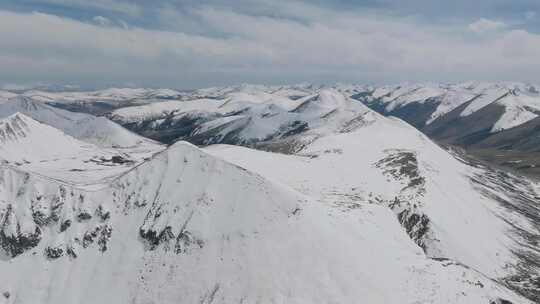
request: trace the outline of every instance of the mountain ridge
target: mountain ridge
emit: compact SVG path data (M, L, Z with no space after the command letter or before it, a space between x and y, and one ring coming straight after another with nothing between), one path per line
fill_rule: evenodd
M182 141L142 152L133 146L93 145L95 153L112 153L108 156L87 159L74 148L77 157L15 166L0 166L0 293L9 294L1 300L34 303L158 302L162 303L283 301L295 303L342 302L400 303L404 300L441 303L531 303L537 300L540 287L535 285L540 253L533 248L540 231L535 223L538 206L533 203L540 192L539 184L459 160L401 119L384 117L347 95L358 91L348 86L346 94L337 89L321 88L319 92L294 99L282 97L292 92L261 93L259 87L244 86L249 92L233 92L224 99L207 99L196 101L166 101L137 107L158 109L149 115L158 122L163 108L167 115L185 115L178 106L187 106L186 113L202 115L192 123L192 131L206 147L201 148ZM0 103L0 115L18 109L24 101L33 110L28 113L70 130L71 124L56 121L70 113L24 97ZM210 145L229 141L247 147ZM47 127L63 139L67 131ZM85 113L80 121L95 121ZM138 108L124 108L129 112L137 114ZM52 111L59 116L43 115Z
M191 303L191 300L216 298L218 301L228 302L230 300L256 297L269 299L283 299L283 297L303 304L305 299L320 300L329 296L321 292L315 292L317 284L313 283L313 275L307 268L294 266L298 260L280 259L277 264L266 253L261 256L267 264L270 263L268 267L263 268L273 269L270 272L274 276L277 275L283 280L283 275L294 269L297 276L304 276L307 280L294 280L284 279L295 287L293 290L301 291L307 289L309 293L296 293L292 297L281 293L287 290L277 285L278 280L277 277L273 281L252 277L251 280L255 279L260 289L260 286L268 286L272 292L267 295L257 292L258 289L244 289L242 286L247 286L247 281L231 285L222 282L215 283L213 280L208 280L209 277L205 273L204 268L201 269L204 272L184 270L183 272L173 271L174 277L160 275L161 263L173 265L184 260L187 261L181 264L185 270L194 267L191 260L216 245L210 236L209 232L204 232L203 227L211 228L221 232L219 234L231 231L234 234L230 235L233 247L226 246L226 252L234 249L234 252L242 251L242 243L250 239L248 236L254 232L249 232L245 225L257 225L259 232L254 235L256 248L260 248L261 244L272 244L269 248L279 244L277 240L281 239L281 233L275 236L279 238L274 240L272 236L272 229L291 226L291 230L285 230L288 238L298 234L299 238L293 237L298 241L289 244L305 244L300 247L296 245L284 251L278 246L271 251L273 254L286 254L287 256L295 251L306 252L303 246L308 246L310 252L309 255L299 255L315 262L320 255L313 255L314 248L311 240L306 240L306 231L313 231L313 222L323 226L314 230L320 232L312 235L328 235L323 237L327 242L336 243L327 237L338 235L330 232L336 228L321 223L320 220L328 216L326 215L320 218L322 215L329 211L325 208L320 209L319 204L304 202L305 198L292 193L286 195L291 191L284 188L285 193L277 195L274 190L266 189L274 194L267 194L272 197L274 202L284 201L288 207L278 212L279 215L289 223L284 226L270 223L261 226L267 219L260 218L260 216L251 219L245 218L242 222L233 225L231 222L226 221L223 225L207 226L206 221L200 222L201 217L206 211L200 215L199 211L190 212L189 208L175 216L175 204L171 204L168 199L169 196L178 198L179 195L188 197L194 195L195 202L202 198L204 200L196 205L199 208L194 210L212 210L212 208L219 208L212 200L224 201L224 193L228 192L232 194L242 188L232 187L223 193L224 188L215 183L218 180L210 179L210 186L206 185L203 196L199 198L198 190L188 190L189 188L193 189L193 184L178 188L176 178L166 177L169 173L178 176L183 171L178 169L185 167L190 172L200 172L200 174L218 174L234 168L234 165L219 161L216 163L217 167L210 166L215 169L204 170L207 159L214 162L211 156L204 156L202 158L198 148L181 142L158 154L152 159L139 166L111 182L117 192L116 199L121 204L115 207L102 201L101 204L94 204L95 200L104 194L92 194L92 192L76 192L70 195L69 192L74 190L67 190L68 197L72 197L71 201L77 205L78 197L84 197L84 203L76 209L78 213L71 215L79 220L73 220L67 228L62 228L67 220L65 214L55 224L60 226L60 230L67 229L60 233L76 236L77 234L71 234L82 229L84 235L79 246L77 242L71 243L68 240L65 244L62 238L54 241L44 233L26 235L24 238L30 239L41 237L39 248L42 249L46 258L49 259L50 267L59 271L50 272L35 264L32 273L43 273L43 275L35 276L35 279L26 280L25 287L14 285L13 283L1 284L8 287L9 295L17 298L24 303L33 299L42 299L41 301L46 303L69 303L76 301L81 303L95 303L96 301L114 301L124 302L134 295L133 298L137 303L152 299L166 303L180 298ZM389 264L391 266L383 267L383 269L392 269L413 279L415 284L421 283L418 280L428 280L436 282L437 289L441 288L451 293L466 289L471 292L468 297L460 297L467 304L470 299L483 299L488 302L489 299L503 298L503 299L512 299L517 302L518 298L480 276L468 270L466 268L446 262L444 265L440 265L440 262L430 262L420 257L414 258L416 267L431 269L437 273L437 276L428 276L425 275L416 278L416 276L398 269L405 269L397 266L395 262ZM103 271L96 272L97 278L102 278L96 281L103 283L95 284L88 281L88 272L83 269L78 261L84 261L85 265L89 266L98 262L92 258L94 251L101 252L100 262L109 264L108 256L118 256L119 252L116 244L118 244L118 237L126 238L127 236L129 241L139 243L142 249L132 251L138 255L144 253L149 259L144 259L146 265L142 269L141 276L133 276L131 271L125 272L110 264L108 269L118 269L129 282L137 282L136 286L139 286L139 292L133 293L133 289L122 283L119 290L117 284L109 284L108 286L117 286L115 290L129 291L129 294L114 292L106 285L112 279ZM375 293L371 287L358 288L358 285L354 284L356 291L351 294L350 300L358 299L358 297L377 302L388 300L393 303L404 296L396 294L395 296L382 296L382 294ZM253 264L253 268L247 273L240 268L233 270L225 270L229 268L224 266L230 263L236 263L234 258L229 261L227 255L223 256L228 261L224 265L218 261L211 251L207 253L212 255L206 257L205 260L214 264L216 268L225 271L224 274L228 281L232 276L238 276L241 273L249 274L251 271L260 271L262 264ZM392 215L377 207L367 209L370 211L366 215L371 213L377 216L372 220L371 225L378 223L379 226L381 223L386 231L402 231L395 226L396 224L390 224L394 221ZM2 273L12 273L12 270L19 266L19 274L17 276L24 275L27 271L27 267L20 268L22 263L31 259L38 260L39 255L25 254L15 257L11 267L4 268ZM124 224L119 224L124 221L124 218L133 218L133 212L140 215L135 216L137 224L134 226L139 228L140 239L128 237L125 228L133 225L124 226ZM40 292L40 289L28 292L30 288L49 276L58 273L53 276L59 280L57 283L50 282L52 289L49 289L48 293ZM345 262L343 266L334 265L335 269L334 276L339 275L336 278L351 271L352 268L356 271L365 267L369 264L362 262L361 268L355 263ZM61 265L71 265L71 273L78 273L78 279L67 286L67 288L55 288L67 274ZM251 180L251 173L244 169L233 169L243 176L250 178L247 187L259 187L260 183L267 183L262 177ZM412 299L417 297L423 298L420 285L412 285L407 297ZM46 216L46 211L40 216L34 215L34 220L43 218L45 222L42 225L49 225L55 223L54 217ZM473 280L472 282L480 282L484 286L481 288L474 284L463 283L458 278L465 273L468 280ZM335 221L333 225L342 226L346 218L342 212L335 213L334 217L339 215L340 221ZM182 278L187 275L193 280L201 284L183 284L179 282L186 282ZM238 212L246 211L256 206L248 207L254 204L243 203ZM436 279L442 276L450 280L455 280L455 286ZM381 259L380 252L375 255L364 255L370 262L376 255L377 259ZM373 247L375 239L373 238L376 234L366 232L365 237L371 235L370 241ZM413 245L407 245L412 251L409 259L417 255ZM236 237L236 230L245 231L246 236ZM140 190L133 192L135 189L139 189L139 185L144 185L143 188L154 189L153 191ZM259 234L267 236L261 240L265 240L260 244L257 240ZM219 207L222 212L236 212L223 207ZM388 240L393 238L385 238L384 245L381 245L388 249ZM90 292L80 293L82 290L80 289L84 285L85 290L90 287ZM284 198L291 195L298 197L292 201ZM260 195L265 196L264 192L256 191L258 199L261 199ZM270 208L269 211L276 207L274 203L262 208ZM301 218L317 216L313 219L307 222ZM396 243L395 251L402 248L403 244ZM407 238L399 237L400 242L407 243ZM95 293L98 290L112 291L99 294ZM127 260L134 262L134 256L126 257ZM213 190L223 194L218 196L212 194ZM437 297L441 301L448 299L441 295ZM337 271L342 267L347 267L348 271ZM353 259L344 257L343 261L355 261ZM91 241L96 230L96 242ZM155 173L159 173L161 178L155 179ZM275 217L275 212L268 213L265 211L263 214L274 214L272 217ZM349 283L341 286L351 286L354 280ZM482 290L489 289L489 296ZM345 222L357 223L357 221L346 220ZM194 178L197 175L189 174L187 176ZM313 266L318 264L309 263L311 269ZM5 276L0 276L0 281L6 278ZM345 295L333 294L341 298ZM153 259L160 257L157 261L152 262ZM389 284L388 276L384 280ZM163 285L166 279L169 282L166 285ZM172 284L171 279L179 284ZM174 226L169 226L169 223L175 223ZM343 236L338 243L344 241ZM340 279L338 281L344 283L347 282ZM187 181L181 181L180 184L186 183ZM366 284L366 277L362 282ZM196 163L201 162L202 167ZM151 181L149 185L145 180ZM383 277L375 279L380 281ZM171 168L164 171L163 168ZM261 213L260 209L254 209ZM387 258L381 258L390 262ZM397 282L390 284L402 284ZM224 180L235 180L236 178ZM254 251L250 253L253 257ZM91 225L96 222L96 226ZM130 228L132 234L134 231ZM382 233L382 230L379 230L379 233ZM23 238L23 235L17 236ZM129 247L134 249L138 247ZM19 220L24 218L18 217ZM244 199L246 196L241 196Z

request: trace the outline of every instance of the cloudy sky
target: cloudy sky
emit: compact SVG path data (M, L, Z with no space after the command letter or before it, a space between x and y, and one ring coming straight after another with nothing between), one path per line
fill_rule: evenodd
M267 83L272 84L306 82L323 83L391 83L407 81L457 82L471 80L540 82L540 0L312 0L166 0L160 1L132 0L1 0L0 5L0 84L78 84L84 87L127 86L190 88L241 83Z

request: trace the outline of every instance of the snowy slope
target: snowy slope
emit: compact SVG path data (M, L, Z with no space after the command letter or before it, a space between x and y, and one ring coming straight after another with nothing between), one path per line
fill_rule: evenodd
M466 117L484 108L510 92L519 92L523 95L539 98L537 87L528 84L503 82L497 83L474 82L453 84L442 84L426 83L377 86L335 84L326 86L306 84L274 86L246 84L235 86L209 88L190 91L179 91L170 89L114 88L96 91L56 91L52 92L35 90L24 91L20 95L32 100L46 103L72 110L102 114L120 109L117 113L111 114L120 121L130 118L121 110L126 107L133 107L131 117L136 116L141 120L153 116L145 111L154 111L161 107L176 111L179 107L172 109L172 106L180 101L189 101L210 99L221 101L230 99L250 103L275 104L287 109L291 100L296 100L319 93L323 90L334 89L345 95L350 96L376 107L384 114L395 115L410 122L408 116L410 111L429 111L421 123L428 125L462 105L468 103L461 111L460 116ZM522 124L532 117L530 111L516 111L516 107L509 105L507 115L492 131L496 132L505 129ZM157 107L137 108L137 106L151 105L164 100L171 101L170 104L163 103ZM0 93L0 99L12 98L14 93L6 92ZM525 103L537 101L523 99ZM513 121L513 123L503 123L507 121ZM135 116L134 111L139 112Z
M470 91L477 92L478 96L461 112L461 116L466 116L470 115L475 112L490 104L503 97L509 92L508 88L498 85L491 85L486 88L484 86L476 87Z
M405 84L393 86L370 86L337 84L332 86L297 85L285 86L244 85L216 88L201 89L185 93L180 100L173 100L161 102L146 102L140 105L132 105L113 110L108 116L113 120L140 134L169 143L179 140L187 140L201 144L224 142L237 144L241 141L247 143L277 136L271 132L246 131L246 134L232 134L240 132L246 127L258 129L255 125L268 124L275 130L277 124L289 130L295 121L310 123L304 115L291 115L296 107L306 100L325 92L333 91L361 102L382 114L401 118L423 130L432 124L445 118L449 115L456 116L456 126L464 125L463 130L459 130L455 136L468 138L476 134L468 134L467 130L479 131L473 126L469 126L470 122L479 121L479 126L488 123L492 133L520 125L536 117L537 105L540 96L535 86L518 83L493 83L469 82L458 84ZM220 125L217 120L209 124L217 127L212 133L201 136L200 132L194 134L196 126L217 119L228 123L229 119L221 119L230 115L243 115L244 119L250 121L233 128ZM480 111L486 111L490 113L489 117L475 117L470 121L461 121ZM442 127L450 131L454 126L450 124ZM265 114L263 123L255 122ZM222 129L226 129L228 134L224 134Z
M98 115L102 115L115 109L128 106L147 104L154 102L165 100L175 100L182 99L190 95L186 92L182 92L170 89L123 88L111 88L95 91L78 91L71 88L37 88L35 89L19 91L15 96L20 96L32 100L36 102L48 104L66 110L86 113ZM0 92L0 100L3 96Z
M359 99L383 114L395 116L411 121L415 119L414 114L408 113L412 111L420 112L427 111L426 118L419 125L428 125L459 107L459 117L467 117L493 104L504 106L504 111L501 117L496 117L491 131L494 132L520 125L536 117L534 113L537 109L540 98L539 93L535 86L519 83L493 83L469 82L465 83L448 85L422 84L377 87L374 91L363 94Z
M61 130L67 134L81 140L103 147L135 148L138 147L143 149L152 150L159 149L159 145L152 141L137 135L125 129L119 125L103 117L96 117L91 115L79 113L75 113L59 109L37 102L25 97L19 96L0 103L0 117L7 117L18 112L22 113L40 122L44 123Z
M472 81L454 84L428 83L406 83L397 85L377 86L349 84L318 85L306 84L270 86L245 84L241 85L181 91L162 89L121 89L115 88L92 92L60 91L54 87L52 92L34 90L21 92L22 96L32 101L71 111L87 113L107 117L128 129L145 137L170 145L179 140L186 140L198 145L205 145L218 143L237 144L268 150L285 152L294 151L326 131L320 125L335 125L331 130L336 130L336 122L343 121L340 117L309 117L304 113L294 111L301 103L326 91L333 91L364 104L386 116L394 116L404 120L440 143L460 146L483 160L514 169L525 174L540 175L539 154L540 146L535 139L538 132L532 127L538 117L540 95L538 86L521 83L500 82L494 83ZM294 134L310 132L312 138L303 137L299 141ZM86 137L106 137L107 130ZM69 134L84 140L77 134L65 131ZM97 140L91 142L101 145Z
M83 184L102 183L105 178L113 177L129 169L139 161L141 156L136 149L133 154L126 154L124 149L101 148L89 143L81 141L70 136L57 129L36 121L20 112L0 120L0 161L2 165L16 167L20 170L31 172L59 180L63 180L71 184Z
M0 239L7 254L0 262L0 300L6 303L270 303L404 303L495 303L502 299L516 303L530 303L473 270L453 262L428 259L403 231L392 213L385 207L367 204L359 208L346 210L335 209L231 164L219 160L188 144L178 143L110 183L107 188L97 191L88 191L1 167L0 212L3 218ZM21 189L16 196L13 189Z
M540 112L540 96L538 95L534 96L526 95L520 92L513 92L497 101L496 104L503 106L505 109L504 113L494 125L491 131L496 132L521 125L537 117Z
M204 99L188 101L170 101L141 106L124 108L116 110L108 117L139 133L160 136L159 130L173 130L178 129L178 134L172 139L184 139L198 144L229 143L248 145L254 143L266 142L279 140L299 132L308 131L313 136L348 128L354 128L356 124L367 123L358 119L365 112L371 112L367 108L357 101L351 99L333 89L324 89L317 93L296 99L292 99L263 92L252 93L238 92L229 93L222 99Z
M23 162L36 161L76 155L72 151L80 151L86 148L91 150L97 148L90 144L79 141L72 137L67 136L60 131L47 125L38 122L23 114L17 113L4 119L0 120L0 157L5 160L12 162Z
M478 95L470 90L464 88L460 85L426 84L416 84L412 85L390 86L376 88L372 93L363 94L360 99L363 102L385 115L396 116L405 119L410 117L415 120L414 113L409 114L409 112L425 112L425 118L420 118L421 120L417 123L421 126L430 124L437 119Z
M232 91L219 100L172 101L122 109L123 117L135 124L144 123L148 114L152 124L176 120L182 126L189 115L196 117L190 135L207 143L232 140L290 153L278 154L225 145L211 146L203 150L182 141L164 149L115 125L90 115L69 113L21 96L0 104L2 145L0 155L7 163L0 165L0 303L392 303L532 303L525 299L538 300L538 289L534 285L540 266L534 243L538 235L533 202L540 187L528 181L513 179L457 160L401 120L385 118L335 89L324 89L297 99L272 95L273 88L242 86L242 92ZM126 144L115 149L118 142Z
M428 99L419 99L413 95L417 92L426 91L429 85L388 86L352 96L384 116L394 116L402 119L444 145L451 145L466 149L468 153L489 163L500 166L531 176L539 177L540 144L536 138L540 137L539 129L535 127L540 111L540 95L539 86L520 83L495 83L469 82L460 84L440 85L436 87L442 91L442 95L427 97L431 94L423 95Z
M441 88L425 86L426 87L418 86L412 87L404 87L397 90L393 92L391 96L385 97L385 100L389 101L386 107L386 111L392 111L398 107L402 107L407 104L413 102L418 102L422 103L425 102L431 98L439 96L445 92Z
M431 114L430 119L425 123L429 124L431 123L440 117L448 113L457 108L461 105L477 97L479 95L469 92L465 92L457 90L450 89L446 91L442 95L438 96L437 100L439 103L435 111Z
M438 140L465 147L474 146L487 146L490 135L522 125L537 117L540 95L536 86L527 84L502 82L498 83L467 82L455 84L420 83L383 86L349 85L339 84L323 86L306 84L274 86L244 84L236 86L219 87L180 92L166 89L110 89L92 92L57 92L27 91L22 94L33 101L38 100L71 110L105 115L132 131L167 144L180 140L187 140L200 145L222 143L252 145L256 142L276 140L284 134L299 132L314 122L294 110L301 102L326 91L334 91L359 101L384 115L399 117Z
M539 235L535 214L539 206L529 205L534 212L519 214L511 206L523 204L522 198L508 197L507 191L514 191L523 196L526 204L533 204L537 193L531 182L517 183L517 179L508 182L504 176L498 178L506 183L505 188L486 181L481 176L488 176L484 169L472 167L457 160L413 128L400 121L378 117L373 124L366 125L349 133L321 137L293 155L283 155L226 145L207 147L209 152L276 181L286 184L331 206L345 210L363 208L368 205L386 206L393 210L410 237L431 257L456 260L494 279L505 281L519 289L523 281L534 282L540 269L537 261L522 270L522 253L538 259L540 255L539 249L527 246L529 235ZM538 288L524 289L538 299ZM515 283L515 277L522 277Z
M316 94L320 88L316 88L308 85L275 86L253 85L243 84L245 85L201 89L190 92L181 100L176 100L150 103L146 105L124 107L112 112L111 116L121 122L131 123L137 120L141 121L150 119L160 114L164 114L183 113L194 110L219 112L222 114L232 111L238 111L251 106L259 104L275 105L287 109L294 108L296 104L295 100ZM218 106L220 110L216 109Z
M160 119L170 115L174 115L176 113L183 113L193 111L217 111L217 108L224 102L211 99L198 99L193 101L166 101L153 103L146 105L127 107L116 110L110 115L111 118L123 124L140 122L155 119Z

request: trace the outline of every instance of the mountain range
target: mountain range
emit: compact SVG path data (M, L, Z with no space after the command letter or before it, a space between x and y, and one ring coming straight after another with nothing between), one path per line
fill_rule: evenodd
M358 99L384 115L396 116L410 123L438 142L465 148L469 153L493 163L515 169L524 173L538 174L537 164L540 148L538 139L539 133L540 94L536 86L517 83L467 83L458 85L442 86L400 86L380 88L358 98Z
M534 85L469 83L456 85L408 85L380 87L357 85L238 86L187 91L140 89L119 89L91 92L0 92L0 303L484 303L488 304L533 303L540 301L540 184L534 179L506 170L504 165L519 169L512 161L532 162L536 153L535 128L537 94ZM494 154L512 151L502 168L476 158L490 150ZM533 167L519 170L534 174Z
M267 109L267 113L260 113L262 107L270 105L278 107L283 104L288 104L283 109L289 113L277 115L289 125L278 122L275 117L273 123L280 124L284 133L311 123L301 118L295 120L292 107L317 96L321 91L333 90L350 98L357 100L383 115L397 117L414 126L440 144L467 150L468 154L492 164L537 177L540 173L537 160L540 156L539 124L540 94L537 86L520 83L493 83L470 82L457 84L408 84L389 86L347 85L319 86L306 84L302 85L276 86L246 85L185 91L180 98L173 98L164 102L157 102L151 98L134 98L99 114L104 115L133 131L165 143L171 143L179 139L187 140L200 144L221 142L248 145L254 140L238 138L232 134L221 139L208 139L195 128L212 120L216 125L236 124L235 131L249 119L252 126L262 114L268 115L273 109ZM247 137L257 137L255 143L263 141L260 136L274 136L278 134L253 134ZM87 101L81 111L89 111L95 103ZM74 102L62 101L53 104L65 106ZM267 124L271 119L264 119Z

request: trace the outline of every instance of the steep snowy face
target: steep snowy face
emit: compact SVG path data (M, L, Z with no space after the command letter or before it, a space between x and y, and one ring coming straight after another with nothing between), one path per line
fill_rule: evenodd
M354 96L361 101L373 109L385 115L396 116L404 119L419 128L423 127L430 124L437 119L478 95L461 87L451 85L433 84L416 84L412 85L390 86L376 88L374 91Z
M38 122L27 116L20 113L16 113L4 119L0 120L0 157L5 161L22 163L32 161L38 161L68 156L74 156L79 152L85 149L92 150L98 148L90 144L79 141L72 137L66 135L59 130Z
M465 117L469 116L489 106L499 106L503 111L499 117L495 117L495 122L491 129L491 133L493 133L521 125L537 117L540 107L540 94L534 86L521 84L503 83L501 84L485 84L480 86L467 88L474 92L478 92L478 96L462 110L460 116Z
M342 210L361 209L368 205L384 206L392 210L409 237L431 258L455 260L477 270L491 278L501 281L533 299L539 300L539 289L535 282L540 266L540 253L533 240L538 238L540 231L537 221L538 204L534 202L538 194L534 183L495 173L486 168L471 166L454 158L412 127L398 120L380 118L372 123L345 134L332 134L318 138L293 155L282 155L231 146L211 146L206 149L217 156L259 173L275 181L280 181L309 196ZM507 191L521 193L510 198Z
M540 94L528 95L523 93L523 92L515 90L510 92L495 102L498 105L503 106L505 110L503 114L492 127L491 132L496 132L521 125L537 117L540 112Z
M472 89L468 88L468 90L477 94L477 97L471 102L461 111L460 116L468 116L485 107L490 104L507 95L509 91L507 87L499 85L490 85L486 86L475 87Z
M80 140L94 144L101 147L140 148L151 150L159 149L159 145L152 141L137 135L125 129L119 125L103 117L96 117L91 115L79 113L75 113L59 109L37 102L25 97L18 96L0 103L0 117L7 117L18 112L22 113L40 122L61 130L67 134Z
M249 171L217 159L186 143L178 143L148 161L119 177L101 190L74 188L61 182L6 168L0 170L0 247L4 254L0 262L0 290L3 303L38 303L235 303L248 302L326 303L333 302L402 303L404 299L415 302L452 303L498 303L503 300L518 304L529 302L475 271L454 262L428 259L407 236L392 213L386 207L369 204L347 209L330 208L283 185L279 185Z
M430 117L426 124L429 124L441 117L457 108L461 105L477 97L478 95L471 92L457 90L455 89L449 89L441 95L433 97L432 100L439 103L433 113L431 113Z
M437 85L423 84L381 87L357 97L361 100L383 114L397 116L408 121L416 122L420 128L430 124L457 108L460 117L467 117L494 103L501 105L506 109L503 116L495 119L496 123L491 132L496 132L504 128L508 128L519 125L529 120L533 112L523 109L528 106L535 109L539 99L538 91L534 86L517 83L470 83L451 85ZM416 116L409 112L417 112Z
M31 121L31 119L24 115L19 113L17 113L4 119L0 123L0 129L1 139L2 143L17 141L28 136L29 131L34 127L36 122Z
M86 249L89 241L88 237L92 234L90 226L97 223L106 227L110 215L101 201L95 202L88 198L86 193L65 183L4 166L0 170L0 244L3 260L1 267L3 268L1 276L2 286L9 286L10 272L6 272L9 263L18 261L17 258L24 259L24 256L29 256L32 249L36 255L36 249L40 250L40 258L44 256L52 260L64 255L76 258L78 250L75 243L81 241L80 245ZM23 263L20 268L22 272L27 266L30 271L33 265ZM105 249L107 240L103 239L101 246ZM28 278L33 276L27 271ZM65 232L70 228L69 232Z
M424 103L430 99L444 94L443 88L437 87L431 87L414 86L410 87L404 87L397 89L389 96L385 96L384 100L388 102L385 110L390 112L399 107L402 107L409 103L414 102Z
M125 154L126 150L109 148L105 149L92 144L78 140L48 125L38 122L22 113L16 113L0 121L0 162L5 165L40 174L53 178L67 181L72 184L79 184L102 183L104 178L114 176L127 170L140 161L141 156L136 149L130 154Z
M540 165L537 161L539 157L540 145L538 139L538 120L540 97L538 86L519 83L486 83L471 82L462 84L446 85L437 85L431 94L430 85L421 85L389 87L381 87L369 92L352 96L385 116L394 116L403 119L437 141L447 144L455 145L465 149L480 159L530 175L536 176L540 175Z

